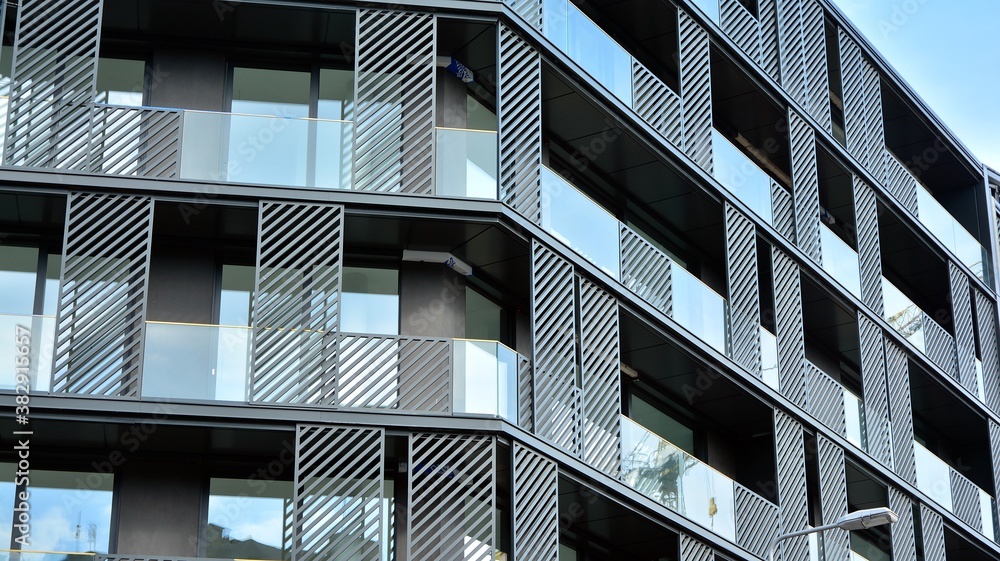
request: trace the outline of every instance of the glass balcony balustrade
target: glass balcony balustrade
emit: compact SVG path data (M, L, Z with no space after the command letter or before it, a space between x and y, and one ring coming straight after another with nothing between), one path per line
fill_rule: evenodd
M346 121L195 111L187 110L183 112L180 177L184 179L338 189L349 189L351 185L353 123Z
M859 299L861 298L861 286L858 253L846 243L823 223L820 228L822 253L822 268Z
M918 307L895 286L884 277L882 277L882 284L884 307L884 317L891 326L919 350L925 352L923 320L926 314Z
M98 553L88 552L52 551L23 549L23 550L4 549L0 551L0 561L99 561L99 557ZM67 536L72 532L66 531ZM15 537L19 535L15 533Z
M498 199L498 149L496 132L465 129L444 128L438 127L436 131L436 194L442 196L493 199Z
M611 92L628 106L632 107L632 56L568 0L543 0L543 34L567 55L575 61L598 82L608 88Z
M670 509L732 541L736 540L735 519L735 485L732 480L644 427L626 417L622 417L622 474L626 484Z
M624 226L617 218L549 168L542 166L542 227L558 239L617 280L622 279L621 231ZM683 326L721 352L726 350L726 300L685 269L664 255L670 266L672 317Z
M722 134L713 129L712 133L713 143L713 175L730 193L749 207L768 224L773 224L773 218L771 194L771 178Z
M866 422L864 402L861 398L845 388L843 391L845 410L846 432L847 440L851 442L863 450L867 450L867 441Z
M0 389L12 390L19 386L17 376L19 374L27 374L31 392L44 392L49 390L51 377L54 348L56 320L55 316L35 315L0 314L0 351L0 363L6 365L0 373Z
M247 402L249 358L252 328L242 326L228 326L147 321L146 328L141 393L142 397L199 400Z
M513 350L498 342L481 340L455 339L453 345L454 383L454 412L459 413L472 413L499 416L515 424L518 420L518 410L517 377L519 365L524 359Z
M766 384L776 391L779 391L778 358L778 354L776 336L762 326L760 328L761 354L761 375L764 382Z
M956 479L960 485L968 485L976 490L979 506L979 511L983 535L994 541L996 540L995 525L996 502L993 496L970 482L958 473L944 461L938 457L917 441L913 441L916 467L917 487L945 509L956 514L953 493Z

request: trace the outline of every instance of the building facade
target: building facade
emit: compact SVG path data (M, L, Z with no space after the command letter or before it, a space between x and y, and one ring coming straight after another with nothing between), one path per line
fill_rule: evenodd
M8 559L92 561L158 559L691 561L761 559L777 534L828 524L850 511L885 506L900 515L895 525L782 541L779 560L999 560L1000 408L996 285L1000 176L976 160L827 0L417 0L401 4L268 0L23 0L2 5L5 130L0 180L0 539L9 540Z

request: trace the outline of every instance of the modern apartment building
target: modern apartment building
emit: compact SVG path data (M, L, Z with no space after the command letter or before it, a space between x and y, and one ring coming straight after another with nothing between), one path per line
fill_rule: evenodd
M0 557L20 561L236 560L713 561L767 558L768 542L779 534L824 525L860 508L889 507L900 517L894 525L784 540L776 557L785 561L1000 560L996 499L1000 476L1000 369L997 326L997 267L1000 176L973 157L828 0L414 0L405 4L272 0L22 0L2 5L5 130L0 178L0 537L10 543Z

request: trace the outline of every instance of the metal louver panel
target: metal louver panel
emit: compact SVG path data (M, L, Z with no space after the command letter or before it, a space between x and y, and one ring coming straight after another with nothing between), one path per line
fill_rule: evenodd
M759 64L761 63L761 30L757 19L747 10L739 0L720 0L720 25L723 30L748 56Z
M436 434L415 434L410 437L409 462L410 476L408 494L407 522L409 539L407 559L440 559L471 561L494 558L494 550L496 494L495 490L496 448L494 437Z
M621 404L619 311L618 300L586 279L580 278L580 308L583 414L583 460L592 466L613 477L617 477L621 464L621 441L620 426Z
M889 414L885 359L883 349L883 334L878 325L862 314L858 315L863 392L866 429L869 454L884 465L891 466L891 437L889 433Z
M802 23L801 0L776 0L778 45L780 65L781 84L791 97L801 103L804 97L805 77L805 70L803 62Z
M886 149L883 149L882 157L885 169L884 181L888 190L897 201L906 209L914 215L918 214L917 200L918 184L911 172Z
M670 261L666 255L622 223L621 228L621 273L622 283L630 290L657 309L668 315L672 315L671 294Z
M726 202L725 209L727 282L729 289L728 297L730 322L731 358L751 372L756 374L760 372L761 359L760 348L760 303L758 278L756 234L753 222Z
M848 512L847 486L845 456L844 450L821 435L816 435L818 455L822 519L822 524L832 524ZM851 560L850 535L846 532L831 532L824 535L823 542L825 553L825 561L847 561Z
M97 105L93 110L93 120L91 124L91 148L90 171L94 173L161 178L176 178L179 174L182 111Z
M538 31L542 31L542 19L543 15L542 8L542 0L505 0L506 3L533 28Z
M534 223L541 223L541 198L540 175L542 142L541 95L541 58L538 52L506 25L500 22L500 44L498 94L500 200Z
M679 147L683 144L681 113L681 101L679 96L636 60L632 60L633 108L639 115L672 143Z
M712 111L710 69L710 46L708 32L700 27L690 15L679 8L680 58L679 62L685 151L701 168L712 173Z
M761 557L765 554L772 538L778 534L778 510L776 506L740 485L735 483L736 538L738 544L749 551Z
M923 551L923 557L925 561L947 561L943 521L941 516L925 505L920 504L920 512L921 528Z
M713 561L715 557L713 550L708 546L693 538L685 534L680 534L680 554L679 561Z
M857 238L861 283L861 291L864 302L879 316L883 315L882 274L880 245L878 223L878 207L874 191L857 176L853 176L853 181Z
M994 490L993 497L997 496L996 490L1000 488L1000 426L992 420L988 421L989 429L991 455L994 478Z
M260 206L258 224L258 252L253 307L253 366L249 399L254 402L331 405L335 402L335 376L342 261L343 207L337 205L284 203L263 201Z
M975 296L976 314L982 365L984 386L983 391L988 407L995 412L1000 413L1000 361L998 357L996 315L995 305L982 293L977 289L973 289Z
M914 518L913 516L912 503L909 497L894 487L888 485L888 506L899 516L899 520L890 526L893 559L916 559Z
M804 373L805 353L802 308L802 299L798 266L795 262L777 248L772 248L772 269L774 282L776 322L776 332L778 355L779 388L784 395L794 403L804 408L806 404L806 390Z
M790 416L779 410L774 411L777 472L777 486L779 498L779 520L782 533L805 529L808 525L807 506L807 492L805 454L803 431L801 425ZM776 558L786 561L808 559L808 542L804 536L783 541L778 551L781 555Z
M921 313L924 332L925 353L928 358L951 376L957 380L955 342L951 335L942 327L938 324L927 313Z
M575 312L576 303L574 273L572 265L538 242L533 240L532 253L532 321L535 370L534 383L535 433L579 457L580 451L580 390L577 386L576 321Z
M96 78L101 29L101 0L81 0L59 3L43 0L22 0L18 13L4 156L6 165L13 165L87 171L89 166L92 103L96 94Z
M293 511L293 558L299 561L348 561L361 560L376 561L382 558L384 451L384 429L329 426L298 425L296 435L296 451Z
M556 463L515 441L513 445L514 462L513 467L513 538L515 559L556 561L559 555L558 467Z
M452 407L452 354L451 343L448 339L341 334L339 340L336 382L337 404L342 407L357 408L375 408L444 413L450 412Z
M914 434L911 397L907 357L901 349L889 340L884 340L888 395L888 402L890 407L893 455L893 467L898 475L912 484L916 484L916 471L913 442Z
M779 66L779 54L777 0L758 0L758 7L761 41L761 66L768 75L775 80L780 82L781 78Z
M877 69L865 58L858 46L843 29L838 29L841 58L845 129L848 150L876 177L883 178L886 163L884 156L885 147L884 126L882 118L880 79ZM911 211L915 212L915 206L907 206L907 199L900 199Z
M846 418L843 388L837 381L806 360L806 374L809 390L807 402L809 412L822 423L843 436L846 431Z
M797 245L818 264L822 264L822 254L820 240L820 209L817 162L814 130L796 113L790 109L788 114L792 164L793 194L795 211L796 239Z
M969 278L953 263L949 261L949 272L951 291L952 319L955 333L957 368L958 377L962 385L972 393L976 393L978 384L976 373L975 336L974 332Z
M55 350L52 360L54 366L52 392L135 398L139 395L139 382L143 353L143 340L154 201L150 197L75 192L70 194L66 221Z
M885 162L878 156L885 148L885 136L882 106L880 76L878 71L874 65L864 60L864 88L866 103L866 112L865 116L866 126L865 141L867 142L870 159L869 169L875 177L881 177L884 173Z
M979 488L969 480L951 468L950 473L950 483L952 502L952 512L961 520L982 534L983 529L980 505Z
M361 8L357 13L356 85L355 164L354 186L358 190L433 194L433 164L434 128L435 20L433 15Z
M802 101L807 110L825 131L832 131L829 91L828 64L826 57L825 12L818 0L803 0L801 5L804 74L805 84L805 95Z
M773 221L774 228L789 241L795 243L797 238L795 230L795 210L792 195L788 190L776 182L772 180L771 185L771 194Z
M534 415L532 377L531 362L525 357L518 355L518 370L517 379L518 387L517 391L518 395L518 425L525 430L532 432L534 431Z

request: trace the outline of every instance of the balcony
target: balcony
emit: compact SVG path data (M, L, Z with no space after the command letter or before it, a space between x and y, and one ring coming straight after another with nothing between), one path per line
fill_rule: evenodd
M726 353L726 300L685 269L679 266L665 254L553 171L542 166L542 227L565 244L664 313L721 352Z
M928 314L915 304L894 285L882 276L884 308L884 318L893 328L932 361L950 375L955 375L955 345L954 338Z
M867 450L867 436L865 410L863 399L844 387L843 394L845 410L846 432L847 440L862 450Z
M861 286L858 253L846 243L829 228L821 223L820 229L822 253L822 265L823 269L858 298L861 299Z
M55 341L56 320L55 316L35 315L0 314L0 336L6 342L15 343L0 345L0 361L6 365L0 378L0 389L11 390L18 386L16 376L19 367L26 366L32 392L44 392L49 390Z
M976 239L931 193L921 180L917 179L892 151L885 150L889 189L899 198L912 200L915 196L916 206L915 213L922 224L946 247L981 280L987 281L989 257L986 251Z
M639 424L626 417L622 417L622 477L626 484L670 509L732 541L736 541L736 522L735 497L737 493L745 493L766 504L766 500L741 487L731 479Z
M497 132L490 131L437 127L436 132L436 194L440 196L450 196L470 198L498 199L498 155Z
M713 129L712 133L713 145L713 175L727 191L749 207L756 214L768 224L773 224L772 203L772 180L764 171L717 130Z
M499 416L516 424L518 419L518 374L527 368L528 359L496 341L457 339L453 340L327 333L288 329L272 332L269 345L282 345L296 351L282 358L281 370L295 372L315 369L326 357L328 336L334 337L339 350L336 381L323 380L319 377L265 381L256 390L256 401L325 403L334 398L338 406L350 407L431 410ZM251 327L171 323L147 321L141 396L145 398L246 402L250 399ZM451 395L450 406L440 399Z
M918 442L914 441L914 453L916 464L917 487L941 506L958 517L992 541L998 540L994 530L996 507L995 498L977 486Z

